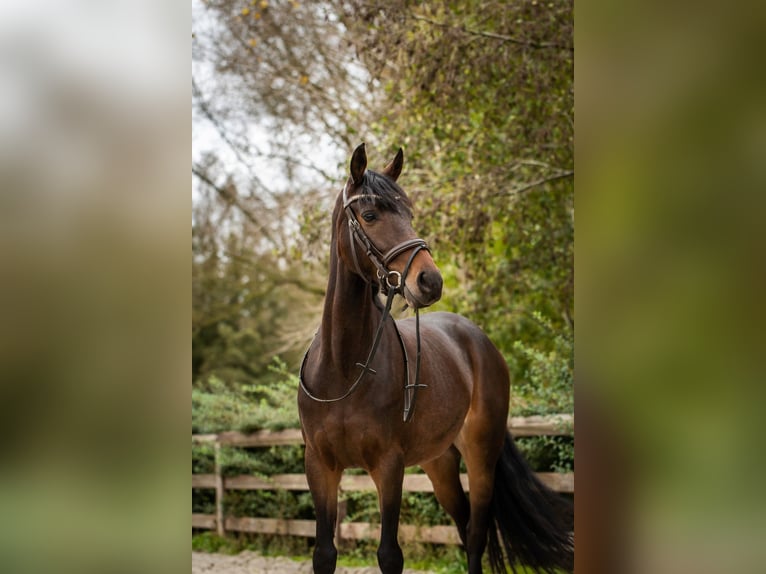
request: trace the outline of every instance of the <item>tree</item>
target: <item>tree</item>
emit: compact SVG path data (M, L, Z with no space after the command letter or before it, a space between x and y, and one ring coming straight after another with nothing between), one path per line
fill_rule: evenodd
M275 355L282 355L294 365L299 359L302 340L295 341L296 326L289 326L290 316L297 311L309 316L317 310L324 290L303 274L301 262L284 258L278 250L271 248L275 236L268 233L268 219L251 215L246 203L230 181L222 190L208 185L194 205L192 231L192 288L193 294L192 339L193 376L196 385L204 387L211 376L233 388L250 385L268 376L268 367ZM312 333L304 321L301 336L307 339ZM239 209L233 208L232 197L242 202ZM270 224L278 227L278 222Z
M404 145L409 163L402 182L417 200L418 228L425 229L447 280L449 309L466 314L479 323L502 349L519 378L530 366L527 356L513 349L518 340L547 352L555 352L552 335L533 318L536 311L565 335L573 330L574 273L573 266L574 216L573 185L573 2L478 2L424 3L401 1L353 2L342 18L371 76L380 79L387 97L372 126L385 146Z

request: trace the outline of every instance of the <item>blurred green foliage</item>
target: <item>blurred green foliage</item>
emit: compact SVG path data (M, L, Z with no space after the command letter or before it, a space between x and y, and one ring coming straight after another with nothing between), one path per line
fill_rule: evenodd
M572 338L574 329L574 153L573 2L566 0L546 3L473 1L460 3L426 4L402 0L364 3L366 10L354 13L344 21L351 31L361 59L386 90L371 129L384 148L405 148L405 168L400 182L415 200L416 229L427 238L446 280L443 300L434 307L466 315L482 327L506 357L516 380L523 380L532 360L528 348L547 354L554 350L556 336ZM536 313L545 317L550 329L540 330Z
M298 387L298 378L296 374L288 371L285 363L278 357L274 357L267 370L278 378L262 383L245 384L232 388L215 376L208 377L203 388L192 388L192 433L207 433L228 430L236 430L247 432L260 429L279 430L286 428L297 428L299 424L296 400L295 399Z
M519 340L515 342L513 348L520 356L524 357L527 367L521 383L517 385L515 393L523 399L514 405L513 412L522 415L561 413L571 413L574 409L573 385L574 381L574 343L573 334L565 331L557 332L551 322L537 312L532 314L535 321L543 330L551 344L550 350L544 351Z

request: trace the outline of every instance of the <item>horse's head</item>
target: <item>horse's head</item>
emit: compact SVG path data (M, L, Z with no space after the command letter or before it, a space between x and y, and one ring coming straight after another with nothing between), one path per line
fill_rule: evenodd
M350 165L350 176L338 200L335 218L335 235L338 241L338 253L345 266L368 282L381 282L384 292L390 287L399 287L399 291L413 308L427 307L440 299L442 288L442 277L432 258L425 241L417 237L412 227L411 201L396 182L403 165L403 153L400 148L393 160L379 173L366 169L367 161L364 143L354 150ZM343 226L348 227L348 232L344 232Z

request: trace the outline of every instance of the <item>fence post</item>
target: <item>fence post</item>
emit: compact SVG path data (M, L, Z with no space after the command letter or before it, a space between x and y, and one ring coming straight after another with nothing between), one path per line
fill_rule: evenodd
M221 445L217 438L216 439L214 444L215 462L215 466L214 470L215 474L216 522L216 529L219 536L225 536L224 517L223 507L224 491L221 460Z

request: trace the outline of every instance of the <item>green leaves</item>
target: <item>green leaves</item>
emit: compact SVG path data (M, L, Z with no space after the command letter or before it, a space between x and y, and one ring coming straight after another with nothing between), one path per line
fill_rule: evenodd
M559 362L554 332L572 332L573 294L573 178L557 176L573 167L573 60L571 51L539 46L572 44L572 2L554 2L542 6L525 3L463 3L454 9L401 2L373 3L387 26L358 38L358 51L371 72L386 85L384 106L374 125L388 148L406 142L407 165L401 182L416 200L417 226L433 246L435 258L445 273L446 287L441 306L468 316L485 329L509 360L516 379L524 382L527 396L543 401L539 408L556 402L545 391L541 364ZM543 313L554 330L539 329L533 313ZM397 61L396 73L392 75L389 61ZM528 387L541 387L539 392L533 394Z
M269 368L276 378L259 383L230 386L214 376L207 378L205 388L192 388L192 431L198 433L206 433L233 430L248 432L261 429L278 430L289 428L298 428L299 424L297 405L295 399L298 387L298 377L276 356Z
M516 341L513 346L516 355L524 366L524 381L517 390L530 406L522 410L520 414L529 415L534 414L567 413L573 412L574 352L573 332L556 331L550 321L535 313L535 320L545 328L549 335L548 339L552 348L548 350L529 345L520 340Z

